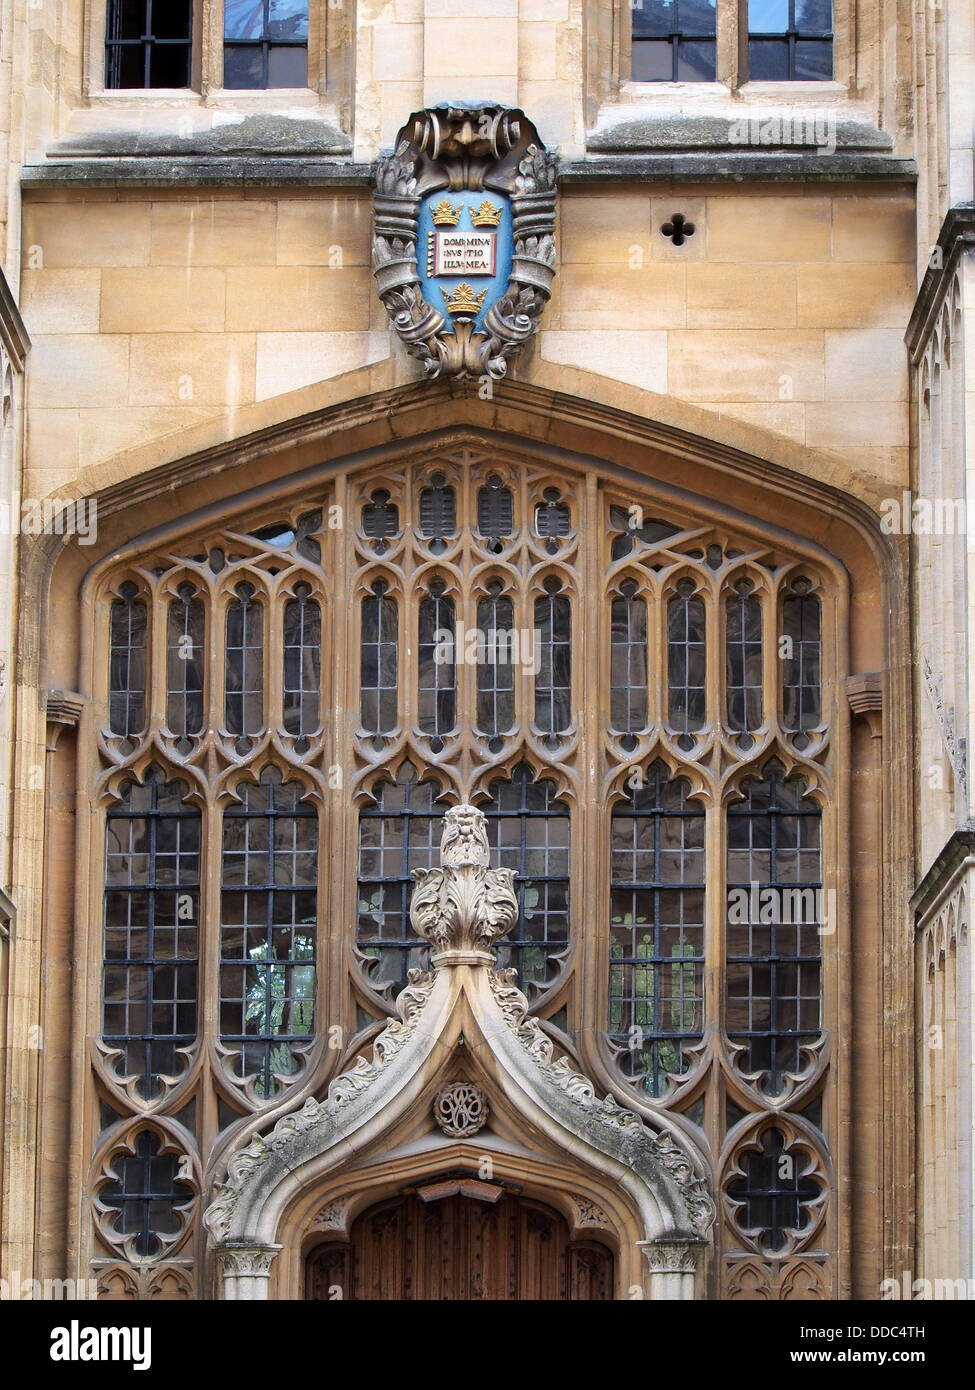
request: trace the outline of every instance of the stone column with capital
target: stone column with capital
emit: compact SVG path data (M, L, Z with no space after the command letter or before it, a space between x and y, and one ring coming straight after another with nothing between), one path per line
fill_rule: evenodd
M278 1245L228 1244L218 1249L217 1256L219 1277L221 1281L221 1298L251 1301L264 1301L268 1300L270 1270L275 1257L282 1247Z
M638 1242L647 1260L649 1270L648 1291L650 1300L694 1300L696 1277L708 1248L708 1241L689 1238L684 1240L667 1239L658 1241Z

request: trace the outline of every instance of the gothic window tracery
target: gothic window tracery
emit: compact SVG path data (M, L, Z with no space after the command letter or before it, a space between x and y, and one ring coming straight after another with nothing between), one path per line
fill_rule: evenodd
M105 857L104 1015L93 1060L98 1094L112 1097L112 1125L148 1117L174 1126L166 1139L203 1169L256 1110L323 1090L354 1038L386 1017L411 968L425 967L428 949L408 924L414 871L435 865L444 810L464 799L486 812L494 865L513 869L520 919L498 951L543 1019L553 1018L589 1073L637 1107L668 1108L714 1156L714 1186L728 1193L714 1291L742 1278L741 1259L764 1260L735 1204L765 1201L750 1143L773 1106L790 1144L794 1111L819 1210L829 1211L830 1082L820 907L832 865L831 725L837 667L830 579L798 555L663 504L638 484L465 446L377 470L342 473L269 516L239 515L104 574L95 616L105 646L97 794ZM756 888L814 903L806 922L765 924ZM828 1218L796 1224L789 1260Z

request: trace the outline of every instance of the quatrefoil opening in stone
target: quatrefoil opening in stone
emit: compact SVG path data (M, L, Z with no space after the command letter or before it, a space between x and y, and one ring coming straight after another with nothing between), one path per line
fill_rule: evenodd
M661 228L661 234L670 238L675 246L683 245L685 240L694 235L696 229L693 223L687 221L684 215L680 213L674 213L670 220L664 223Z

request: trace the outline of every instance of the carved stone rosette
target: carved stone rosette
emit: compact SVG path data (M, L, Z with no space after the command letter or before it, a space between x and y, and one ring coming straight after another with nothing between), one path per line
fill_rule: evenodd
M555 272L556 155L544 148L535 128L521 111L484 104L462 107L447 105L414 113L398 135L394 152L377 160L374 175L373 267L378 289L395 331L429 377L506 376L508 363L535 332L550 295ZM510 200L513 249L506 291L490 306L478 330L473 319L452 322L425 297L418 264L419 208L427 194L443 189L447 192L495 190Z

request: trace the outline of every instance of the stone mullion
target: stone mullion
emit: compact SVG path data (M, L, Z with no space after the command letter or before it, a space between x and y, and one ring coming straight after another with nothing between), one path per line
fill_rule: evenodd
M582 510L577 525L578 556L582 577L574 625L581 657L577 698L586 755L577 760L579 790L570 842L573 873L571 893L580 910L570 914L577 958L583 967L576 971L572 997L574 1014L583 1037L596 1052L595 1035L608 1029L609 929L609 881L608 812L602 801L603 737L608 724L609 703L608 620L599 621L609 608L601 551L605 528L601 523L602 498L595 472L586 474ZM594 980L596 986L588 991L578 988L578 979Z
M341 473L335 479L334 502L344 523L342 529L327 532L323 561L327 575L329 631L334 656L325 707L332 710L332 759L338 771L338 786L330 791L328 821L320 817L319 836L327 851L324 860L332 870L328 878L328 897L319 881L317 961L324 964L324 979L318 984L318 996L323 1003L317 1031L325 1035L334 1022L343 1027L343 1040L356 1032L356 1006L348 981L348 967L357 918L357 801L352 804L351 814L337 813L349 805L348 787L355 767L354 730L358 723L359 704L358 645L361 595L350 592L356 566L354 554L355 537L348 477ZM321 1054L334 1071L343 1056L344 1047Z
M512 489L516 499L515 529L520 541L509 559L518 576L513 581L513 615L515 632L534 632L534 599L531 595L528 573L533 564L529 548L529 492L524 468L517 474L517 487ZM527 664L519 661L515 666L515 729L521 750L531 745L529 733L534 714L535 678Z
M778 617L780 601L779 585L773 580L766 591L758 595L762 608L762 634L763 656L762 660L763 682L763 720L773 734L781 728L779 701L779 691L781 687L781 659L779 654L778 635L779 628Z
M466 649L462 634L475 629L477 622L477 597L471 576L477 560L474 554L474 536L476 492L471 475L470 459L466 455L458 474L458 522L461 539L461 546L457 566L460 576L455 612L454 649L456 694L455 723L461 733L457 747L462 796L469 801L475 774L475 744L474 733L477 711L477 667L463 660Z
M168 612L171 599L164 575L149 600L149 651L147 655L147 669L149 673L146 696L146 726L150 736L166 724L168 699L167 662L168 658L167 643Z
M278 579L268 578L269 594L265 605L263 647L264 721L265 729L283 734L283 610L287 597Z
M416 750L413 760L421 764L417 771L422 775L427 760L424 751L418 747L413 733L418 713L417 704L418 663L417 658L417 614L422 585L417 583L416 573L418 561L413 541L413 501L419 470L410 467L406 475L400 500L401 514L401 528L404 538L401 560L399 564L401 593L397 606L398 632L398 724L406 733L407 746Z
M722 695L725 683L723 678L725 643L722 616L721 585L714 578L706 579L702 593L705 609L705 708L706 734L709 730L713 740L712 748L716 751L721 747L718 735L722 720ZM714 766L714 758L709 759Z

